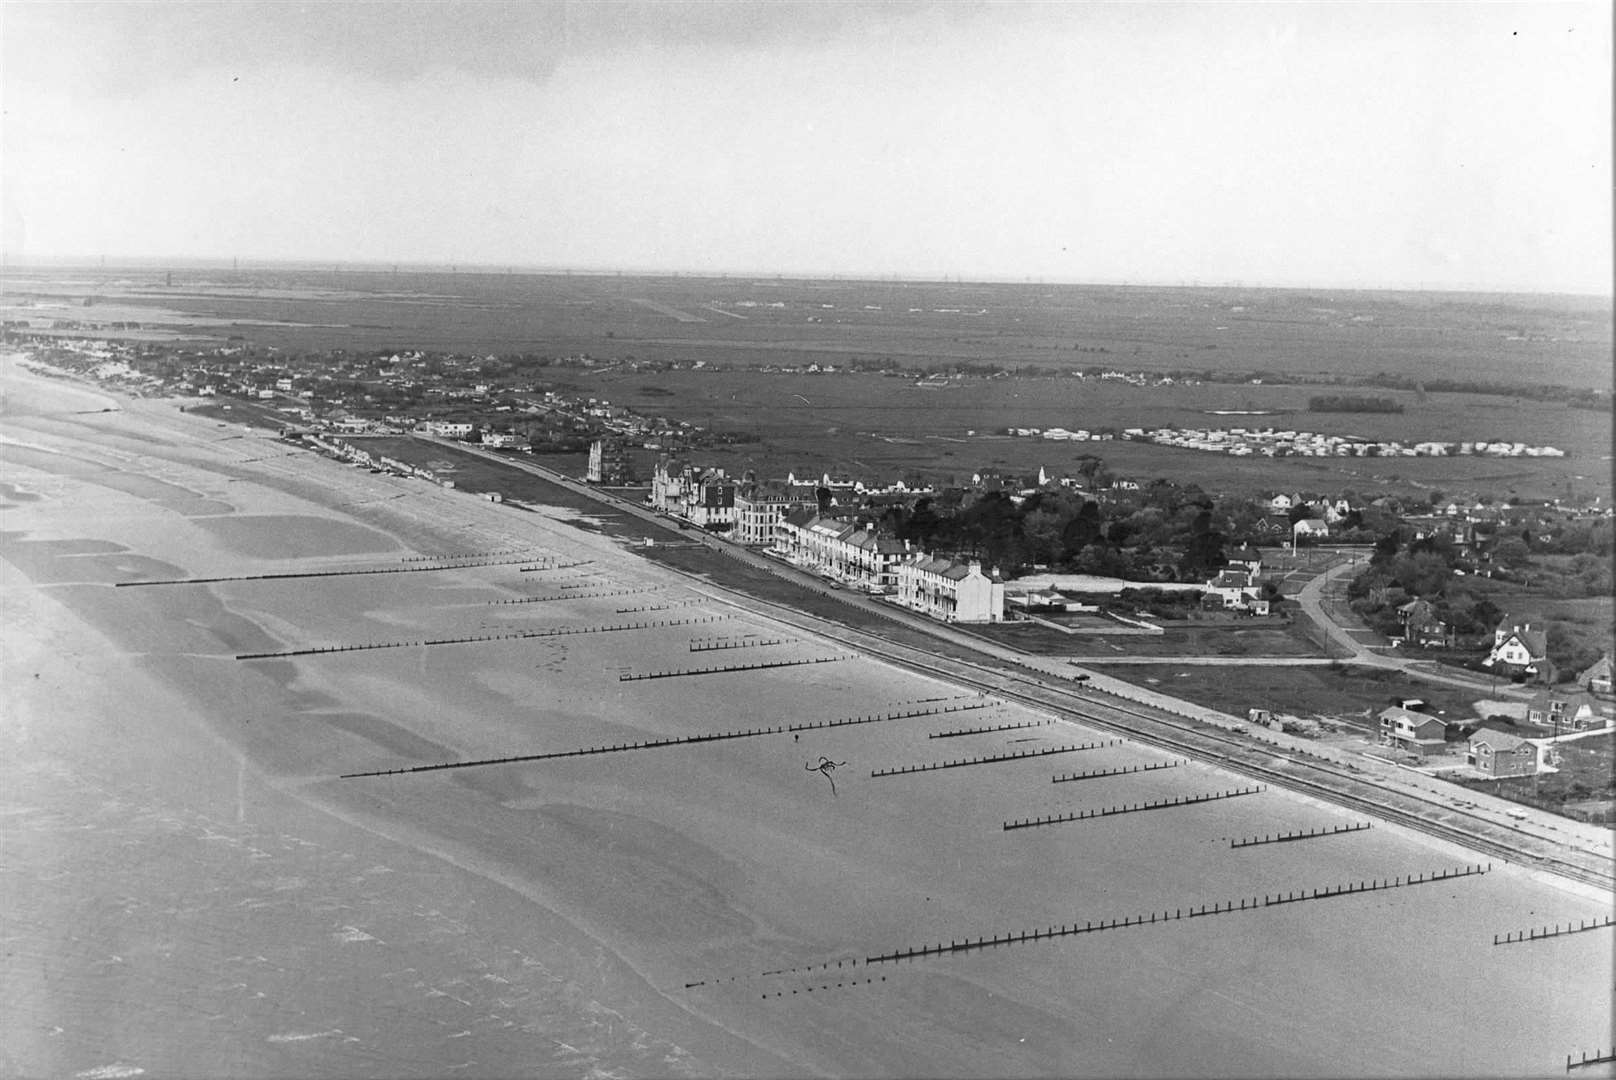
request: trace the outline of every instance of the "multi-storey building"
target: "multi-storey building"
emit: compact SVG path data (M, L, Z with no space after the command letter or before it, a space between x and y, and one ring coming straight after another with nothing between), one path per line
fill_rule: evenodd
M873 523L859 524L836 518L825 517L803 507L786 513L780 524L775 550L794 564L835 580L844 581L871 592L889 593L897 586L896 568L911 551L906 542L881 534Z
M983 623L1003 621L1005 588L1001 582L984 574L979 561L963 562L923 555L899 564L896 569L897 602L937 620L948 622Z
M659 460L653 474L649 503L657 509L687 520L700 527L717 531L728 531L734 527L736 520L736 482L726 477L723 469L702 469L685 464L670 463L665 457Z
M775 485L752 483L739 486L735 494L735 525L730 538L740 544L776 548L780 540L780 533L788 512L812 508L812 501L795 496Z

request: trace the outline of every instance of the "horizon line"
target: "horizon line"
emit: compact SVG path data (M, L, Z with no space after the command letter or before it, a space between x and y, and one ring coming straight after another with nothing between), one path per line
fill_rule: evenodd
M1366 284L1306 282L1285 284L1241 278L1215 279L1094 278L1082 279L1036 275L1015 275L848 271L808 271L788 269L683 269L574 265L551 265L517 262L458 262L446 260L330 259L295 257L164 255L93 256L34 254L17 255L0 252L0 274L13 269L42 268L99 270L160 268L229 270L235 272L264 269L505 275L715 279L749 278L822 282L831 281L898 284L1007 285L1038 285L1083 287L1308 290L1562 296L1616 301L1616 281L1607 288L1530 286L1483 283L1407 283Z

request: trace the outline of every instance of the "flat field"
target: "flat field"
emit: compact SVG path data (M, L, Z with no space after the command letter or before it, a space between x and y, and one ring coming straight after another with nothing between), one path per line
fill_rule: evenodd
M1202 656L1235 658L1253 656L1280 657L1320 657L1320 651L1286 623L1279 620L1245 620L1232 624L1205 625L1187 621L1159 620L1164 632L1159 635L1109 634L1103 631L1069 635L1035 625L1012 623L968 628L970 632L990 640L1001 641L1028 652L1089 657L1111 654L1134 656Z
M172 284L157 270L7 268L6 298L20 300L113 303L188 313L217 333L220 320L238 334L288 348L425 348L477 352L587 353L604 359L713 360L791 364L891 358L920 368L939 360L1067 368L1096 364L1124 369L1265 372L1328 377L1407 373L1437 378L1609 387L1611 301L1598 297L1286 290L1224 287L1144 287L1044 284L806 280L516 273L269 269L236 272L174 268Z
M1499 863L1486 873L1278 905L1278 895L1475 866L1484 858L1384 822L1350 835L1233 850L1231 839L1362 821L1362 817L1276 788L1243 794L1246 778L862 657L641 559L564 508L518 511L443 488L359 471L147 401L86 414L87 392L6 372L3 560L6 625L0 799L6 825L6 1069L25 1075L772 1075L1289 1075L1543 1073L1610 1040L1612 939L1607 931L1500 949L1492 934L1606 913L1610 896ZM1221 793L1219 800L1013 830L1006 821ZM1386 1001L1420 1000L1431 1024L1385 1025ZM895 950L1001 939L1000 945L897 961ZM1057 772L1170 767L1055 785Z
M1329 388L1285 384L1289 380L1396 376L1610 390L1611 302L1601 298L1060 285L806 281L567 275L289 270L230 273L179 270L170 285L155 271L9 272L0 301L7 316L97 318L87 298L122 316L145 309L169 331L221 342L228 335L293 351L429 349L596 358L597 368L536 368L533 376L654 413L755 435L758 442L702 455L736 469L905 473L946 480L986 467L1067 473L1085 453L1098 453L1117 474L1145 480L1165 475L1231 493L1269 489L1391 491L1461 490L1550 498L1611 489L1611 413L1486 395L1373 391L1404 403L1404 414L1307 413L1307 398ZM1506 440L1565 448L1568 459L1243 459L1151 445L1002 439L1006 427L1269 426L1409 441ZM1263 383L1160 387L1027 377L922 390L904 377L631 370L629 361L797 365L893 360L916 372L955 362L1063 372L1095 365L1124 370L1261 374ZM1251 416L1208 416L1217 409L1264 413Z
M1433 394L1394 416L1299 412L1310 392L1308 387L1215 385L1143 387L1118 382L1064 378L969 380L941 389L920 388L913 380L871 374L801 375L735 372L614 373L565 380L568 387L653 415L666 415L749 437L756 441L704 451L698 457L737 472L753 469L762 477L820 473L908 475L945 483L968 481L974 471L990 467L1030 476L1043 466L1056 475L1076 474L1082 457L1098 455L1117 476L1145 482L1162 476L1231 495L1288 490L1425 494L1434 489L1561 497L1579 490L1584 498L1610 489L1611 414L1549 403L1472 394ZM1566 449L1567 458L1303 458L1238 457L1129 441L1062 441L1007 436L1008 427L1057 428L1069 430L1130 427L1273 428L1406 441L1507 440ZM1223 407L1278 410L1269 416L1212 416L1206 410Z
M1455 720L1476 718L1477 693L1414 679L1393 671L1351 665L1302 667L1231 663L1226 666L1177 665L1165 661L1161 664L1085 665L1117 678L1145 685L1242 718L1253 707L1306 718L1320 716L1339 720L1365 731L1378 730L1378 712L1407 698L1419 698L1427 702L1433 712Z

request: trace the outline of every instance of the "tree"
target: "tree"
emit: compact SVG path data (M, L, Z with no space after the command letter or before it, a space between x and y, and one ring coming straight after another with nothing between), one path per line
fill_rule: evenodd
M1517 569L1531 565L1531 552L1526 542L1517 538L1509 538L1501 541L1495 545L1493 553L1495 558L1506 567Z
M1064 531L1072 518L1058 504L1053 506L1039 506L1025 513L1022 522L1022 530L1026 540L1030 556L1036 563L1053 563L1062 560L1066 550L1063 543Z
M1371 561L1372 565L1388 562L1396 556L1400 548L1400 530L1394 530L1382 536L1375 543Z
M1092 500L1086 500L1072 519L1065 527L1062 534L1061 541L1064 552L1070 557L1081 551L1083 547L1101 540L1103 524L1098 504Z
M1224 534L1209 527L1210 515L1204 512L1196 519L1199 525L1202 517L1208 518L1208 524L1193 531L1179 565L1180 573L1189 578L1206 578L1227 565L1228 560L1224 550Z

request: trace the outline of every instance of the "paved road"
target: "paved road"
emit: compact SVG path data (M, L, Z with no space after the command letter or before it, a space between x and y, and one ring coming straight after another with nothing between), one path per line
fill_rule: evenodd
M1326 634L1331 643L1347 652L1346 663L1397 671L1414 678L1458 687L1495 696L1501 694L1522 698L1529 697L1532 692L1512 685L1493 685L1489 680L1453 670L1433 670L1439 666L1430 661L1401 655L1390 655L1370 649L1332 618L1324 601L1325 592L1329 585L1356 572L1360 567L1355 561L1331 567L1308 582L1296 597L1303 610Z
M1171 655L1159 656L1137 655L1093 655L1067 658L1074 664L1119 665L1141 665L1162 664L1198 666L1326 666L1339 662L1330 658L1310 657L1271 657L1263 656Z
M844 590L831 590L822 579L695 529L680 531L674 521L650 509L538 465L456 443L444 443L517 467L638 517L688 544L698 542L742 562L806 585L847 604L876 612L894 621L913 624L934 637L972 649L980 656L1012 665L1020 671L998 668L995 677L1007 680L998 690L1025 698L1049 695L1049 706L1085 713L1115 714L1110 722L1143 735L1139 723L1150 723L1149 715L1129 712L1128 704L1210 724L1228 734L1238 730L1244 749L1210 748L1202 755L1236 768L1255 751L1261 760L1347 769L1357 780L1344 786L1339 772L1332 783L1388 805L1412 797L1427 804L1418 816L1477 838L1497 839L1516 846L1522 861L1533 862L1532 853L1564 852L1609 878L1612 836L1608 829L1577 822L1471 790L1354 751L1248 725L1239 718L1093 671L1085 671L1067 657L1027 654L906 611L884 601ZM924 666L946 658L782 605L713 585L727 600L809 632L823 634L901 663L907 657ZM1346 563L1314 579L1320 585L1353 569ZM1408 662L1369 652L1376 666L1395 667ZM968 680L982 669L964 661L956 674ZM1195 658L1207 663L1244 664L1249 658ZM1170 658L1137 658L1142 662L1181 662ZM1072 679L1083 674L1090 678L1078 685Z

